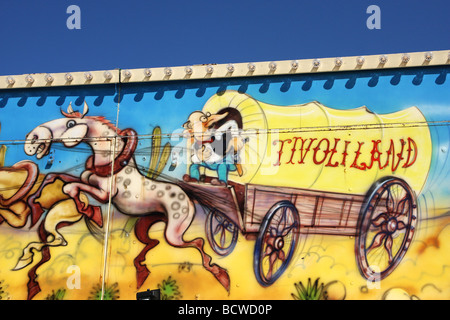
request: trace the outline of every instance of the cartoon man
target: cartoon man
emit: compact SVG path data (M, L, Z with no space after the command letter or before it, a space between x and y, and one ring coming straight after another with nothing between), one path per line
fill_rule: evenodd
M237 156L239 152L243 147L245 142L240 135L242 128L242 119L239 112L233 108L225 108L214 114L208 112L196 111L190 114L188 121L183 124L184 133L188 140L188 147L191 151L191 164L189 170L189 174L182 177L186 181L200 181L200 166L217 172L217 178L211 179L211 184L226 186L229 172L237 170L240 175L242 175L242 170L241 166L237 161Z

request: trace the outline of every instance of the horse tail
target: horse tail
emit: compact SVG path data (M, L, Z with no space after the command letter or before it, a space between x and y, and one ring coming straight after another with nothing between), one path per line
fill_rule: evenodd
M86 226L89 232L94 238L94 239L100 243L103 243L104 239L104 235L105 233L102 229L101 227L100 227L89 218L90 217L84 216L84 221L85 219Z

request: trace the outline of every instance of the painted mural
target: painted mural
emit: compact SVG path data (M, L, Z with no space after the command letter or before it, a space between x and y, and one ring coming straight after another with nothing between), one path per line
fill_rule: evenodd
M68 88L14 89L0 91L0 217L0 299L135 299L136 293L150 289L160 289L162 299L283 299L287 300L354 299L450 299L449 167L447 161L450 142L450 83L447 78L448 67L419 67L421 68L245 78L82 86Z

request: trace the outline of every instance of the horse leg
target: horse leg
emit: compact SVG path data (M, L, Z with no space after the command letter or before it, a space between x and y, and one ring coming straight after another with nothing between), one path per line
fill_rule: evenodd
M145 257L147 252L158 244L159 244L159 241L155 239L151 239L148 234L150 229L153 224L157 222L162 221L166 222L167 218L162 214L155 214L151 215L139 218L139 219L135 226L135 234L138 240L142 243L146 245L144 248L134 260L134 265L136 269L137 286L138 290L143 284L150 273L150 272L145 264L143 266L142 262L145 261Z
M65 245L67 244L63 236L57 231L59 228L64 226L64 223L72 224L80 220L82 216L76 209L76 207L72 199L68 199L59 202L52 207L41 224L39 230L40 242L30 242L23 251L23 255L22 256L13 270L20 270L33 262L34 251L40 252L44 247Z
M37 276L37 269L51 258L50 249L51 246L59 246L67 244L63 236L58 231L61 227L67 226L79 221L83 215L76 210L76 206L72 198L58 203L50 209L44 221L40 225L38 231L40 242L30 243L24 250L23 256L19 260L14 270L21 269L33 262L33 249L42 253L42 258L28 273L29 278L28 287L28 299L32 299L36 294L40 292L40 288L39 284L36 280Z
M35 201L37 198L41 197L42 190L49 184L53 183L56 179L60 179L64 182L72 182L79 181L79 178L67 174L55 173L50 173L45 176L43 181L37 191L32 195L28 199L28 204L31 209L31 228L37 223L44 211L43 207L39 203Z
M37 294L41 291L40 284L36 281L37 275L37 270L41 265L50 260L50 252L49 247L43 247L41 250L42 254L42 258L33 268L29 270L28 274L29 280L27 284L28 292L27 300L30 300ZM41 223L39 227L39 237L42 243L44 243L47 237L47 233L44 227L44 223Z
M57 230L63 227L80 221L83 216L77 209L75 202L71 199L67 199L59 202L52 207L49 211L44 222L44 226L50 236L48 236L46 240L48 246L53 246L68 245L61 233Z
M172 246L185 248L190 247L196 248L201 254L204 268L213 274L216 279L220 282L225 289L229 292L230 288L230 279L227 271L216 264L211 264L212 259L204 250L204 239L200 238L196 238L190 241L185 241L182 237L192 222L195 214L195 208L192 202L188 200L187 207L188 210L183 218L179 217L179 212L169 211L168 216L168 221L165 233L166 240Z
M0 208L0 216L11 226L15 228L22 228L25 224L29 214L31 211L30 209L24 201L18 201L5 208Z

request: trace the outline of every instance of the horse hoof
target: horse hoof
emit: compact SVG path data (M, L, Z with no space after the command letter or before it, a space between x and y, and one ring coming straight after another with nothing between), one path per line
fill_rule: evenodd
M230 279L227 271L216 265L214 265L213 268L213 273L216 278L229 293L230 291Z
M33 258L31 257L27 259L19 259L19 260L16 265L12 270L15 271L20 270L24 268L33 262Z
M140 270L138 270L136 274L137 282L137 289L139 289L144 283L150 273L150 271L144 266L143 266L144 268Z

